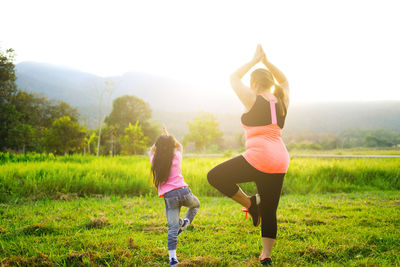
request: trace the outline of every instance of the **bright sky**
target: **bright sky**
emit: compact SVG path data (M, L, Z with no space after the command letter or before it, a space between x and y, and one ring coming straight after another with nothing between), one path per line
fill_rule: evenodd
M103 76L118 75L128 71L147 72L190 82L214 93L222 94L229 90L229 74L242 64L250 60L258 43L262 44L269 60L285 73L290 83L292 103L298 101L400 100L400 81L398 73L400 69L400 3L395 0L339 0L323 1L319 0L239 1L228 0L194 1L187 0L179 1L166 0L154 1L109 1L3 0L0 4L0 47L5 48L15 48L18 62L29 60L68 66Z

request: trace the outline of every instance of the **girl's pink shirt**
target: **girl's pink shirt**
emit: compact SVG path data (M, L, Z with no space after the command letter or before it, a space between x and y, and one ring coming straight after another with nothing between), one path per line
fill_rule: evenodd
M163 184L158 186L158 193L159 197L163 197L164 194L172 190L188 186L184 181L181 170L182 155L182 151L176 151L174 154L173 160L172 162L170 174L168 180ZM153 160L154 155L151 155L150 158L152 164Z

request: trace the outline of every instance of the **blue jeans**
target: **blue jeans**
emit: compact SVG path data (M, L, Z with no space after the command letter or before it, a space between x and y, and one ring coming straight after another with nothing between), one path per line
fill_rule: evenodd
M180 210L182 206L188 207L189 208L186 214L186 218L190 220L191 224L200 206L200 203L198 199L191 191L188 187L183 187L178 189L168 192L164 194L164 199L166 207L166 213L168 224L168 250L176 250L177 244L177 239L179 227L180 227L179 222Z

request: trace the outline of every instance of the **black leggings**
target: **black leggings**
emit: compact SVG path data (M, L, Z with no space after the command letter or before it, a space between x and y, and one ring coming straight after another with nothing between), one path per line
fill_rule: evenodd
M209 183L214 187L227 196L231 197L237 193L239 189L236 183L255 182L261 201L259 205L262 225L262 237L266 237L276 239L277 228L276 213L280 197L284 177L286 173L265 173L258 170L249 164L244 157L240 155L234 158L220 164L210 170L207 176Z

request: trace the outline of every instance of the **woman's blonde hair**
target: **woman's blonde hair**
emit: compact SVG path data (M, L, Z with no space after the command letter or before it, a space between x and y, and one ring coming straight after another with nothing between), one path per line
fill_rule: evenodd
M251 77L250 82L253 84L257 84L258 89L258 93L265 92L263 91L271 90L273 86L274 88L274 95L281 103L284 108L282 110L282 115L285 115L286 113L287 108L286 103L287 103L286 99L287 97L283 88L277 84L275 82L273 75L266 69L260 68L255 70L251 73Z

